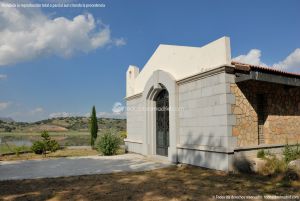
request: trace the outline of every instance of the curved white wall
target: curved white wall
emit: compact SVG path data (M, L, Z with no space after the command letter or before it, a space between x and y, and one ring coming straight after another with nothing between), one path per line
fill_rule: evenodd
M158 70L162 70L169 73L177 80L178 80L200 73L209 69L212 69L224 65L230 65L231 60L230 39L227 37L223 37L206 45L202 47L189 47L185 46L165 45L159 45L159 46L146 64L140 74L137 69L130 66L127 72L132 71L135 77L128 79L129 73L127 73L127 86L130 86L131 90L128 90L126 96L127 97L140 93L142 93L147 81L148 81L154 71Z

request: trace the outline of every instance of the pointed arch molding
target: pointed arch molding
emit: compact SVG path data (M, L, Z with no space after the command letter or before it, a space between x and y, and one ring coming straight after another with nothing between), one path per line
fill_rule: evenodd
M144 144L143 149L143 153L146 155L156 155L156 112L155 110L156 104L154 100L157 94L164 88L168 91L169 95L169 140L168 157L169 161L173 162L177 162L177 150L176 146L178 143L179 138L178 129L178 109L178 89L176 81L172 75L162 70L158 70L153 72L152 76L148 80L145 86L144 90L142 94L142 98L145 102L146 113L144 113L145 117L145 123L144 127L146 132L144 132L143 140Z

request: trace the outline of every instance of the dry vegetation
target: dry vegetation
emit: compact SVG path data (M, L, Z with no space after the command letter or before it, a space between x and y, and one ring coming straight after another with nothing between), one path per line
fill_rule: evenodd
M269 177L254 175L247 175L227 174L223 172L211 170L190 166L177 167L176 165L168 168L151 171L132 173L121 173L102 175L79 176L71 177L47 179L28 180L16 181L4 181L0 182L0 197L3 200L50 200L54 201L63 200L123 200L214 200L212 196L219 195L264 195L268 194L275 195L296 195L300 196L300 181L295 181L287 185L283 182L281 177Z
M6 121L0 118L0 132L24 133L28 132L30 133L43 131L43 130L60 132L63 131L88 131L88 126L89 118L85 117L59 117L57 118L47 119L35 122L30 123L24 122L15 122L12 120ZM98 126L100 130L105 129L114 128L118 130L126 130L126 119L114 119L102 118L98 118Z
M82 148L83 149L65 149L59 150L55 152L50 153L45 156L32 153L29 153L21 154L18 156L14 154L15 155L8 155L0 156L0 161L5 161L20 160L39 159L47 159L63 157L81 156L98 155L100 154L95 150L90 149L86 149Z

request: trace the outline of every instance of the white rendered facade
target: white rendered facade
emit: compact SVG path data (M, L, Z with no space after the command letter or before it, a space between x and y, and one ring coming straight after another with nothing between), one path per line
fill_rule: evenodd
M230 74L231 62L230 43L229 38L223 37L203 47L192 47L165 45L160 45L141 71L136 66L129 66L127 73L126 93L127 107L127 128L128 136L126 140L127 151L139 153L146 155L156 155L156 131L156 112L152 109L156 107L155 96L164 89L168 91L169 97L169 115L168 152L167 156L169 161L185 163L215 169L228 171L232 170L234 148L236 145L236 139L232 135L232 127L235 123L235 118L231 111L231 104L234 104L234 97L230 91L230 84L234 82L234 74Z

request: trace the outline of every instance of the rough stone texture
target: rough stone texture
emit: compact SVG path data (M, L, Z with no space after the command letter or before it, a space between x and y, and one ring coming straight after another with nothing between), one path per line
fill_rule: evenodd
M295 180L299 180L300 176L300 159L296 160L294 160L289 162L288 167L288 173L287 173L290 179Z
M232 105L232 111L236 118L236 124L232 129L232 135L237 137L237 143L238 147L258 145L258 130L257 107L257 94L265 94L266 98L266 119L264 123L263 133L264 133L265 144L285 144L288 140L288 143L295 143L300 140L300 88L285 87L285 86L276 84L260 82L250 81L238 84L232 83L230 88L235 97L235 104Z
M294 160L289 162L288 166L289 168L294 170L298 172L299 174L300 172L300 159L296 160Z

